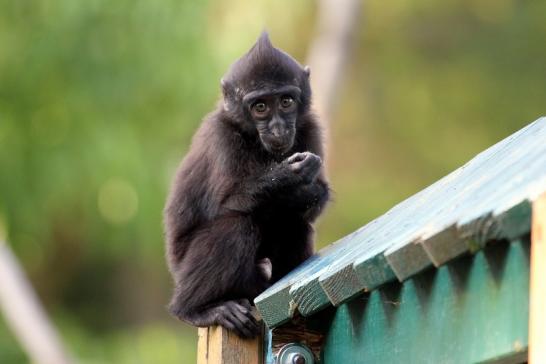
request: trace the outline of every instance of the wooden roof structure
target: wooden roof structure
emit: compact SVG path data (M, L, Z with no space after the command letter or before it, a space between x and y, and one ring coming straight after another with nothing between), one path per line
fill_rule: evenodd
M255 299L255 304L268 328L274 328L289 320L298 312L304 316L309 316L328 306L338 306L351 298L394 280L404 281L428 267L438 267L465 253L472 253L481 249L489 242L501 239L512 239L530 232L531 202L546 190L546 117L542 117L524 128L479 154L464 165L425 189L397 205L386 213L354 232L318 252Z

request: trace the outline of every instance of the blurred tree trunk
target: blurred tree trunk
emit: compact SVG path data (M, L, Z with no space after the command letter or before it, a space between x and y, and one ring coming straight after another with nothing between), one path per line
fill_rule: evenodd
M318 17L316 25L315 35L309 50L307 61L311 69L311 81L314 97L314 108L320 119L325 133L326 147L329 145L328 134L328 127L339 99L339 89L346 73L347 66L353 47L353 38L358 29L361 9L361 0L319 0L318 5Z
M72 362L62 344L60 338L48 318L17 260L6 243L0 240L0 310L4 313L5 319L33 363L42 364L67 364Z

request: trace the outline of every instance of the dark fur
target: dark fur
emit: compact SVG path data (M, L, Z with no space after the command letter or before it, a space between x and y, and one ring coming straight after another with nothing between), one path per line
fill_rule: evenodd
M309 72L288 55L272 46L264 33L253 48L233 65L222 81L224 97L216 110L207 116L194 137L191 148L178 170L165 210L165 220L168 263L175 282L175 291L170 307L171 312L180 319L196 326L222 325L237 332L240 336L254 336L259 327L250 313L250 303L259 293L298 265L313 253L313 229L311 224L320 213L328 199L328 186L323 174L321 160L323 152L319 126L309 109L310 103ZM249 118L249 110L242 105L244 96L253 91L273 92L283 85L293 85L301 89L294 124L295 136L292 141L282 141L290 148L279 154L267 150L270 132L266 124L261 128ZM272 276L267 273L268 261L262 258L268 258L272 266ZM289 128L288 116L284 127Z

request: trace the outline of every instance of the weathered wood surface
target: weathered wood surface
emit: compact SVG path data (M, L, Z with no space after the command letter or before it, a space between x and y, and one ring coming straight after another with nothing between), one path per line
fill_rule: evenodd
M532 215L531 253L530 294L529 342L529 363L533 364L546 363L546 194L542 194L533 204Z
M290 319L297 309L302 315L310 315L329 305L339 305L358 294L372 290L394 279L402 281L431 266L438 267L463 254L482 249L488 241L514 238L530 232L530 206L535 197L546 190L546 118L541 118L478 155L466 164L415 195L402 202L383 215L332 245L322 250L254 300L268 327L275 327Z
M251 340L239 338L236 334L220 326L204 328L198 328L198 343L197 364L238 364L242 363L255 364L263 364L263 349L261 336Z
M501 363L512 364L526 362L528 346L529 237L527 236L513 242L503 241L488 245L474 256L460 257L437 269L422 272L401 283L394 282L343 304L337 310L323 347L321 363L405 363L409 364L434 363Z

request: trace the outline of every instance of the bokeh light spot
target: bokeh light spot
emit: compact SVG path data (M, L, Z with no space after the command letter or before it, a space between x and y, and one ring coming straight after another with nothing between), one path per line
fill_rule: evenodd
M135 189L131 184L124 180L119 178L111 178L101 186L98 195L98 208L101 215L107 222L114 224L122 224L127 222L133 218L138 210L138 196Z

